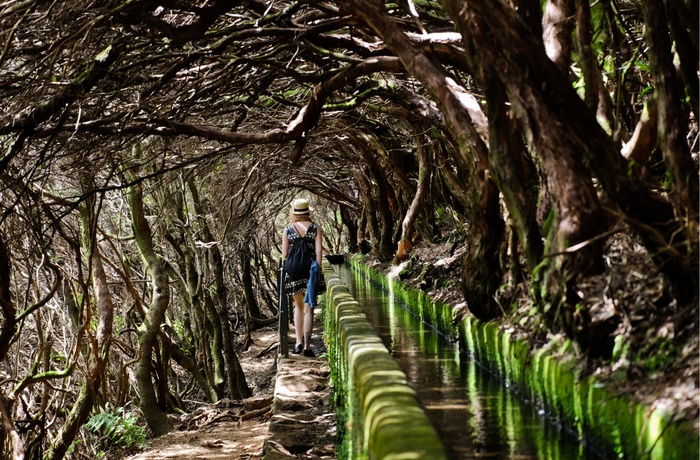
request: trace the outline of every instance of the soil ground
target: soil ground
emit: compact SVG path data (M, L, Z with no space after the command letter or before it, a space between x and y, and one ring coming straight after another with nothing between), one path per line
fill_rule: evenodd
M268 433L272 413L271 406L277 372L276 360L278 339L276 328L267 327L251 332L252 343L249 348L238 355L254 396L250 400L242 402L225 401L212 405L199 402L197 408L179 419L177 429L168 434L152 440L144 451L127 458L131 460L182 460L199 459L213 460L220 459L259 460L263 458L263 446Z

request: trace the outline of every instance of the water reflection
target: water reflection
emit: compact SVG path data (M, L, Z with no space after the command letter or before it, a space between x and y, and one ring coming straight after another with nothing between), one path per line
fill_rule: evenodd
M393 300L393 293L380 291L362 276L355 276L351 269L339 266L341 278L362 306L369 320L416 390L421 404L443 439L448 456L453 459L530 459L559 460L595 458L591 452L586 452L575 437L562 431L539 415L532 406L524 404L499 381L460 351L457 344L438 334Z

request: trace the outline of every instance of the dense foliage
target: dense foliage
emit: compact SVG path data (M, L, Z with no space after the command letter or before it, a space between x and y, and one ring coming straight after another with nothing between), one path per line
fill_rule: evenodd
M137 406L152 434L170 430L170 413L189 409L185 401L248 397L250 390L236 355L251 328L274 322L279 237L290 200L300 193L313 199L331 252L369 250L381 261L406 260L414 246L439 242L465 245L460 287L470 313L487 320L510 312L497 297L505 282L531 293L532 313L547 331L565 334L592 358L610 358L617 331L652 327L642 317L653 315L677 331L697 320L698 260L698 4L693 0L493 2L404 0L386 4L377 0L317 1L208 0L181 2L122 0L49 2L9 0L0 5L0 142L4 151L0 159L0 359L0 443L7 458L62 458L70 451L81 459L119 441L105 423L133 428L134 420L120 408ZM592 301L583 295L589 277L603 277L615 268L606 254L612 236L623 237L651 271L640 275L659 285L640 305ZM79 441L102 430L102 444Z

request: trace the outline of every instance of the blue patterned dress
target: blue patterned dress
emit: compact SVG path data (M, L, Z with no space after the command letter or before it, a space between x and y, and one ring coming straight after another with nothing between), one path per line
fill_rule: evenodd
M298 232L294 225L288 225L285 229L289 243L289 252L291 252L292 245L297 244L307 244L314 261L316 260L315 245L316 236L318 227L315 223L311 223L303 237ZM285 285L286 291L290 296L306 290L309 278L309 274L307 272L306 277L302 278L294 279L287 273L285 276Z

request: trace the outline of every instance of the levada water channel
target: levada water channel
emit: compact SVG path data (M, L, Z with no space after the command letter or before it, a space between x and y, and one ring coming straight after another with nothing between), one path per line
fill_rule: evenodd
M477 363L453 340L424 323L395 299L391 292L385 292L347 265L335 265L334 268L353 296L360 304L370 322L415 389L421 404L443 441L449 459L536 459L547 460L592 459L607 458L598 452L593 452L580 443L576 437L560 428L557 423L533 405L519 399L518 395Z

